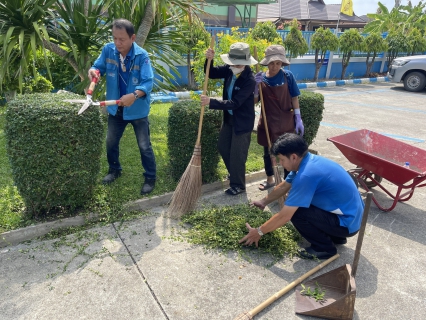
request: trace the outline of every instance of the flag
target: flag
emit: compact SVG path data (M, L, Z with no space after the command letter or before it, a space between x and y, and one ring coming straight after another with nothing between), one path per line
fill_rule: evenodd
M353 4L352 0L342 0L340 12L341 12L349 16L353 16Z

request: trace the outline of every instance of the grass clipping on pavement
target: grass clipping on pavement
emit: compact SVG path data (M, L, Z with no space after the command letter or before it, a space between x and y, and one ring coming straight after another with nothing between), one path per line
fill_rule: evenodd
M263 211L255 207L251 207L247 204L241 204L237 205L220 207L214 206L197 211L193 211L183 216L181 219L187 232L181 232L180 236L189 243L202 245L209 249L220 249L226 252L231 251L237 251L241 256L245 256L245 246L239 244L239 240L247 234L246 221L253 227L261 226L265 222L273 215L269 212ZM260 239L258 250L262 253L268 253L278 259L283 258L285 254L290 256L297 255L298 243L301 239L300 235L294 227L289 222L286 225L270 233L266 234Z

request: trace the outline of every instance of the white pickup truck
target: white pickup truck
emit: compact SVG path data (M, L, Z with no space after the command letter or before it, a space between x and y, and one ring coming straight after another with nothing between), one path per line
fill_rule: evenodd
M412 55L414 56L399 57L395 58L392 63L390 67L387 75L391 82L399 83L402 82L404 83L404 87L407 91L416 92L421 91L425 88L426 84L426 55Z

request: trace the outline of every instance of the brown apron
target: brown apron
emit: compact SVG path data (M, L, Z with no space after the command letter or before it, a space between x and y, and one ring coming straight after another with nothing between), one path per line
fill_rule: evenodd
M293 133L295 129L294 114L292 103L292 98L290 95L287 82L283 85L271 87L262 82L262 91L267 122L271 144L275 142L279 136L286 132ZM262 112L258 122L257 133L257 140L260 145L268 147L268 144Z

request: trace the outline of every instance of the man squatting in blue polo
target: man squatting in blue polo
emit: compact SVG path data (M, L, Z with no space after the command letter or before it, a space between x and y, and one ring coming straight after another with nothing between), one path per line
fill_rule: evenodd
M271 150L272 154L278 157L282 166L290 172L284 181L274 188L270 194L258 201L254 201L253 205L264 210L265 206L288 193L283 209L258 228L253 228L246 222L249 233L239 241L249 246L255 243L256 247L262 235L278 228L290 221L299 232L311 245L298 253L303 257L310 259L316 258L321 259L326 259L338 253L335 244L345 244L348 237L354 236L360 229L364 206L361 196L354 182L347 172L338 164L326 158L308 153L308 146L302 137L293 133L285 133L275 142Z

